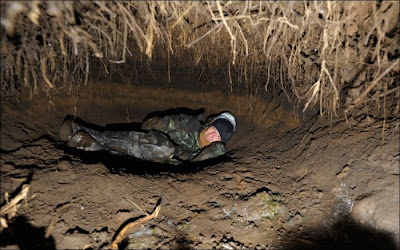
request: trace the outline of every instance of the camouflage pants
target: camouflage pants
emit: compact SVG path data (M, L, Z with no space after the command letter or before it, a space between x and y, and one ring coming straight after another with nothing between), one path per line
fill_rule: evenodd
M84 131L96 140L104 149L136 157L145 160L157 162L170 162L171 158L174 156L175 148L166 135L159 131L153 130L145 133L136 131L105 131L103 132L87 128L83 126L79 126L79 129Z

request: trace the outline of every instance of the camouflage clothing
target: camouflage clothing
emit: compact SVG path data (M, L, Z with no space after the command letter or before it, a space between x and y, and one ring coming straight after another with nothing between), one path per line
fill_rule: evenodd
M200 132L211 124L212 120L210 119L203 125L196 116L192 116L183 114L167 116L161 118L157 117L152 118L145 121L142 126L142 129L147 130L156 130L165 133L176 146L174 156L182 160L199 161L217 157L226 153L226 148L224 144L220 142L215 142L208 146L203 148L200 147L199 138Z
M217 157L226 153L226 148L224 144L220 142L216 142L212 143L208 146L201 148L199 141L200 132L211 124L212 120L208 120L204 125L198 120L198 117L181 114L162 117L156 117L145 121L142 126L142 130L148 130L148 132L130 131L101 131L89 128L79 124L71 120L66 120L60 128L60 138L68 142L69 146L88 151L108 150L115 153L126 154L145 160L157 162L165 162L177 164L187 160L194 162Z

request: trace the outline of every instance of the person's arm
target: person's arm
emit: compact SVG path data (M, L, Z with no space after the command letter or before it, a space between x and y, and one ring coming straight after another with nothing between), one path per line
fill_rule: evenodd
M155 117L145 120L141 126L142 129L147 130L156 130L165 132L168 128L168 121L160 117Z
M208 146L203 148L197 155L190 160L190 162L194 162L203 161L208 159L215 158L219 156L224 155L226 152L226 146L221 142L214 142Z
M176 131L183 130L187 133L193 133L201 128L201 123L196 116L191 116L183 114L178 115L173 115L161 117L154 117L147 120L143 122L141 128L145 130L152 130L150 129L162 131L168 133L171 131Z

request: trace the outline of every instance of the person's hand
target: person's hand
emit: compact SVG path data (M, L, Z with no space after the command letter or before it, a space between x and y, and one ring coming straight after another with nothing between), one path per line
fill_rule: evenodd
M210 146L205 147L201 150L199 154L198 154L190 160L190 162L194 162L203 161L208 159L215 158L219 156L223 155L226 153L226 149L225 145L221 142L214 142L209 145Z

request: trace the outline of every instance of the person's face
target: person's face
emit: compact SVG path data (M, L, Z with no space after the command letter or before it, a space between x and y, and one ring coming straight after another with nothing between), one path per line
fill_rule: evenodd
M208 127L205 133L206 140L210 142L211 143L218 141L221 141L221 137L219 132L218 131L214 126L209 126L211 127Z

